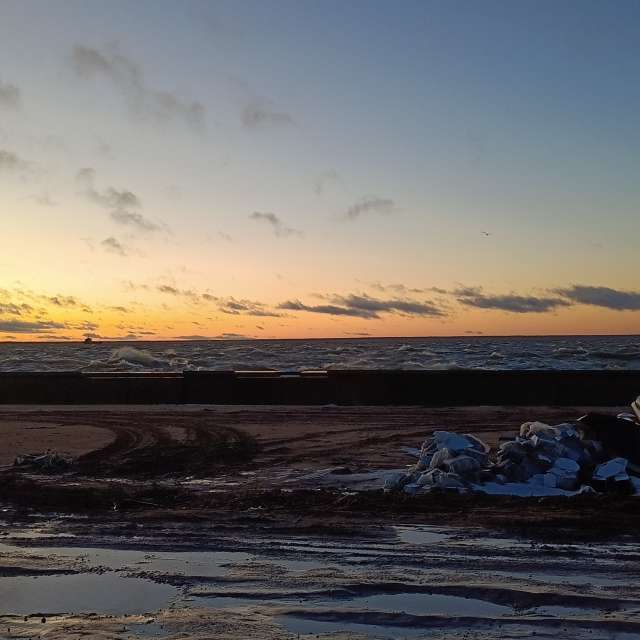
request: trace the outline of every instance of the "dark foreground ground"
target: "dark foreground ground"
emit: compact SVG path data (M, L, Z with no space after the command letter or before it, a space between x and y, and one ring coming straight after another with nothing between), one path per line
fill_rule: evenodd
M218 522L241 523L249 510L254 523L281 529L360 529L362 521L390 522L408 518L415 522L497 527L547 537L564 537L568 528L575 539L595 539L640 530L640 510L634 497L520 498L441 494L414 497L382 493L380 470L401 469L413 461L404 449L417 446L435 428L474 434L495 448L501 436L512 437L523 421L535 419L552 424L573 419L594 408L584 407L559 408L495 407L441 408L244 407L141 408L113 407L105 408L5 408L0 415L0 497L17 519L31 510L87 514L105 521L129 515L138 522L162 519L197 520L214 511ZM46 473L11 466L15 456L49 449L73 457L74 463L65 473ZM603 409L615 415L617 409Z
M435 428L475 434L494 448L502 436L512 437L523 421L536 419L553 424L578 417L589 408L472 407L468 408L336 407L4 407L0 414L0 638L21 638L126 640L148 638L176 639L359 640L378 638L476 639L523 638L630 640L640 637L639 498L621 496L529 499L472 495L432 494L415 498L381 491L385 471L401 469L415 460L404 448L417 446ZM70 468L50 470L13 466L14 457L48 450L71 457Z

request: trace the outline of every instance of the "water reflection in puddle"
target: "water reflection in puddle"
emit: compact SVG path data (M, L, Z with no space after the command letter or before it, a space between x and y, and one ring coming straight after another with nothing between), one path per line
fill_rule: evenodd
M299 618L292 615L277 617L277 622L289 632L295 634L336 634L340 632L347 632L371 638L390 640L403 640L411 638L425 637L426 631L419 629L391 627L372 625L311 620L303 618Z
M135 578L127 578L110 573L108 574L86 574L55 576L25 577L3 577L0 581L0 614L13 614L26 615L36 613L90 613L95 612L121 615L155 611L169 606L179 593L175 587Z
M416 615L432 615L471 616L488 617L512 614L514 610L510 607L472 598L437 594L413 593L402 593L398 594L379 594L370 596L353 598L348 603L356 608L395 613L400 612Z
M412 527L396 526L394 528L401 543L416 545L421 545L436 544L450 539L450 535L442 532L435 528L427 526L419 527Z

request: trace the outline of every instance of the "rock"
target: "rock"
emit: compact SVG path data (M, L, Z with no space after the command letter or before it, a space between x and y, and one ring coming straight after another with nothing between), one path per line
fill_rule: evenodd
M552 476L555 478L555 484L547 486L554 486L561 489L570 491L575 489L577 485L578 475L580 471L580 466L574 460L567 458L558 458L555 462L552 468L545 474L545 478Z
M565 473L575 473L577 474L580 470L580 465L575 461L569 458L558 458L555 462L553 468L561 471Z
M616 477L626 476L628 479L627 470L628 460L622 457L618 457L601 464L597 467L594 473L594 479L599 480L607 480L616 479Z
M463 435L445 431L436 431L433 435L435 444L436 444L438 450L445 448L454 453L459 453L469 448L474 446L472 442Z
M553 439L558 436L558 433L554 427L541 422L533 421L535 422L525 422L520 429L520 437L525 438L529 438L535 435L545 436L550 439Z
M428 485L433 486L438 484L438 479L445 473L439 469L435 469L425 473L421 475L415 483L419 486L423 486Z
M432 469L444 468L447 461L455 456L455 454L447 448L441 448L435 453L431 459L430 463L429 468Z
M419 491L421 487L420 487L415 483L409 483L404 486L403 489L404 492L410 495L415 495Z
M511 442L506 442L500 445L498 456L504 460L509 460L516 463L522 461L527 456L527 452L526 448L516 441L509 441Z
M635 486L627 472L628 461L626 458L618 457L598 465L594 473L592 480L592 485L600 491L630 494L635 493Z
M473 448L477 451L486 454L488 454L490 450L490 447L480 439L475 436L471 434L465 434L464 437L471 443Z
M473 474L479 470L480 466L476 459L467 455L463 455L449 460L446 463L449 471L464 477L470 474Z
M396 473L389 476L385 479L384 486L384 491L393 491L401 489L405 485L409 479L407 474L400 473Z
M578 423L584 439L594 439L601 442L606 452L611 456L617 456L627 458L632 464L640 464L640 424L624 419L619 419L611 415L591 413L586 415L579 419Z

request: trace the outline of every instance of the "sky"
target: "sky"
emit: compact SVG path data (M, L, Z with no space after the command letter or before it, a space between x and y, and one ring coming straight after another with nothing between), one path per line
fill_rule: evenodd
M579 0L404 0L398 1L228 0L0 0L0 340L249 338L640 333L640 2Z

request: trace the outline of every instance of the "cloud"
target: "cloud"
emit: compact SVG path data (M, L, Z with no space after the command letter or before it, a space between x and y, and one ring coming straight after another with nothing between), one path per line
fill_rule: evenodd
M198 293L192 290L188 289L180 289L174 286L165 284L160 285L156 286L156 290L161 293L172 296L179 297L183 297L188 298L191 302L196 304L200 302L200 297Z
M249 129L260 129L272 127L276 127L289 126L294 124L294 119L288 112L280 112L273 110L269 102L261 99L253 99L243 109L241 115L242 124Z
M484 294L481 288L463 287L453 292L459 302L463 305L482 309L499 310L511 313L544 313L552 311L558 308L566 307L571 305L569 301L556 297L547 297L525 296L513 294L499 295Z
M614 310L626 311L635 311L640 310L640 291L628 291L599 286L573 285L572 287L561 289L555 289L554 292L567 298L575 303L596 306Z
M345 219L354 220L363 215L366 215L371 213L382 214L391 214L395 209L395 203L392 199L388 199L376 197L367 197L348 208L344 215Z
M309 305L303 303L299 300L289 300L280 304L277 308L295 311L303 311L338 316L358 317L364 319L379 319L381 313L396 313L409 316L428 317L441 317L446 314L438 307L432 303L408 299L379 299L364 295L351 294L346 296L336 295L327 297L331 304Z
M130 112L136 117L148 118L160 123L176 121L181 122L197 133L202 133L205 127L205 107L199 102L185 99L174 92L156 89L148 86L142 71L134 61L115 50L103 51L77 44L72 50L71 59L72 67L78 77L85 80L100 78L108 81L124 101Z
M5 171L10 172L22 170L27 168L28 164L13 152L0 149L0 171Z
M57 322L49 321L34 321L12 320L0 320L0 333L39 333L46 331L65 328L66 325Z
M278 305L279 309L295 311L301 311L324 314L338 316L342 316L357 317L365 319L375 319L379 317L376 313L364 310L346 308L335 305L307 305L298 300L288 300Z
M18 110L21 106L21 93L19 88L15 85L0 81L0 108L3 108L11 110Z
M122 225L135 227L137 230L145 232L153 232L161 230L161 226L148 219L138 212L133 212L122 210L115 210L109 213L112 220Z
M72 307L77 307L79 304L77 299L72 296L67 296L58 295L54 296L45 297L50 303L56 306L65 308Z
M408 299L378 299L363 295L351 294L347 296L333 296L331 301L352 309L357 309L374 312L396 312L408 315L425 316L441 316L445 315L441 309L432 303L419 301Z
M108 252L113 253L122 257L126 257L128 255L127 251L120 241L115 238L111 236L101 241L101 246Z
M271 226L274 233L277 237L302 236L302 232L298 230L285 225L276 214L269 212L261 212L255 211L248 217L251 219L256 221L265 223Z
M239 301L232 297L225 300L220 300L219 310L223 313L231 315L246 315L260 317L282 317L277 312L267 309L263 303L244 299ZM202 294L204 296L209 294Z
M29 312L33 310L31 306L25 303L21 304L17 304L10 302L6 303L0 303L0 314L9 315L20 315L24 312Z
M370 283L371 288L381 292L392 291L399 294L407 294L411 293L416 294L420 294L432 291L438 293L444 293L444 290L438 290L434 288L428 289L407 287L407 286L401 283L383 284L379 282Z
M95 188L96 171L92 168L88 167L79 170L76 177L77 182L82 188L85 196L100 207L110 210L109 215L113 221L121 225L132 227L139 231L146 232L155 232L161 229L160 225L150 220L138 212L130 210L141 207L141 202L138 196L130 190L124 189L120 190L110 186L101 191Z

